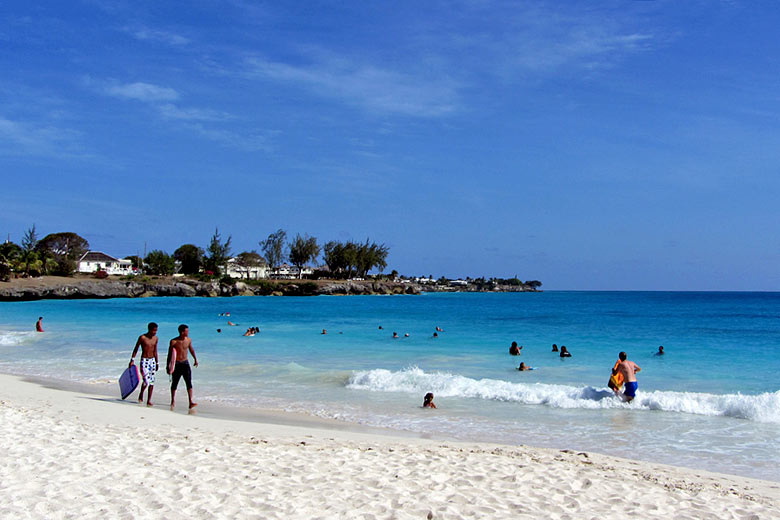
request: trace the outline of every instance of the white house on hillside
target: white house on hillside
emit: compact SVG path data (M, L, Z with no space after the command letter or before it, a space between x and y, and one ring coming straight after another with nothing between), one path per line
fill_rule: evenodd
M235 258L230 258L225 266L225 274L233 278L242 279L259 279L268 278L268 267L264 264L253 266L243 266L239 264L238 259L234 257Z
M93 273L100 270L105 271L110 275L123 275L134 274L131 261L127 259L118 259L99 251L89 251L79 259L77 271L81 273Z
M294 267L286 263L279 267L270 271L270 277L280 279L292 279L299 278L301 274L305 276L313 274L313 270L310 266L305 266L300 271L295 265Z

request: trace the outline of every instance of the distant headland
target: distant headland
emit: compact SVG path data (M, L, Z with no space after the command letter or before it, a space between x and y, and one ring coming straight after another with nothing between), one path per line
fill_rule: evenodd
M78 274L70 277L46 276L31 278L13 278L5 282L0 282L0 301L26 301L50 299L95 299L167 296L192 297L222 297L263 295L286 296L406 294L419 294L423 292L538 292L538 285L497 283L439 279L432 283L421 283L404 279L328 280L324 279L312 280L283 279L277 280L229 280L223 277L219 280L203 281L187 277L141 275L132 278L115 276L97 279L94 275Z
M87 240L73 232L52 233L39 240L34 224L25 234L19 245L8 240L0 245L0 301L171 296L289 295L294 296L368 294L418 294L422 292L537 292L543 283L536 280L523 282L516 277L508 279L494 278L436 279L432 276L405 277L393 269L389 274L381 274L387 266L388 246L374 242L330 241L320 247L315 237L298 234L288 242L285 230L278 230L259 243L262 253L246 251L234 255L231 250L231 236L223 240L217 228L205 250L191 243L180 246L172 255L160 250L153 250L142 257L135 255L119 258L91 249ZM323 263L315 267L309 266L321 256Z

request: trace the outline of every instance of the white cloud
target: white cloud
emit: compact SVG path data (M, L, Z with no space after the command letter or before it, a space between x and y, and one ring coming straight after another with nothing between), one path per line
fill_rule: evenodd
M178 93L173 89L142 82L110 86L106 88L105 92L111 96L123 98L134 99L145 102L149 102L172 101L178 99Z
M25 155L83 157L87 156L80 145L81 133L75 130L50 125L16 121L0 116L0 151L5 154L14 155Z
M362 63L317 52L312 62L306 65L294 65L257 58L247 59L248 74L253 77L265 78L301 86L320 96L337 98L348 104L359 106L370 111L429 117L442 116L455 110L457 95L456 85L445 78L435 78L382 68L368 63Z
M155 30L147 28L142 28L138 29L124 29L134 37L139 40L146 41L155 41L164 43L175 46L183 46L189 44L191 40L185 37L175 33L165 31Z
M160 114L167 119L190 121L212 121L210 122L227 121L235 118L229 113L208 109L194 108L183 108L171 103L167 103L159 106Z
M586 3L564 5L540 2L466 2L459 3L451 16L425 22L414 28L416 35L415 45L445 64L445 68L468 84L475 84L485 77L498 77L508 82L543 80L553 75L563 75L613 66L630 54L650 49L659 41L653 30L652 17L640 9L632 10L630 6L605 16L604 10Z
M193 123L185 126L202 137L227 147L249 152L254 152L259 151L268 152L273 150L267 135L259 133L245 135L229 130L223 129L209 128L199 123Z

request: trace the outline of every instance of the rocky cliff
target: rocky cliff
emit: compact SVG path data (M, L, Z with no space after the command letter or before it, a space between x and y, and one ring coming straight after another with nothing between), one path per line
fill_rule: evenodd
M220 297L247 295L279 295L294 296L384 294L418 294L422 291L417 285L388 282L354 282L350 281L317 283L307 281L278 283L270 282L252 285L239 281L228 284L217 282L201 282L193 280L172 281L164 280L145 282L109 280L74 279L65 281L49 282L44 281L38 284L16 284L12 282L0 284L0 301L24 301L48 299L94 299L169 296L189 297L193 296Z

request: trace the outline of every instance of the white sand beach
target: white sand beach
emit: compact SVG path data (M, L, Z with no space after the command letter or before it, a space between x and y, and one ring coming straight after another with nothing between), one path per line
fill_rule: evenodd
M552 518L726 518L757 519L780 518L780 484L609 457L591 453L395 437L375 434L212 418L168 411L163 395L157 395L158 407L150 408L112 398L50 388L9 375L0 375L0 420L3 444L0 460L1 518L370 518Z

